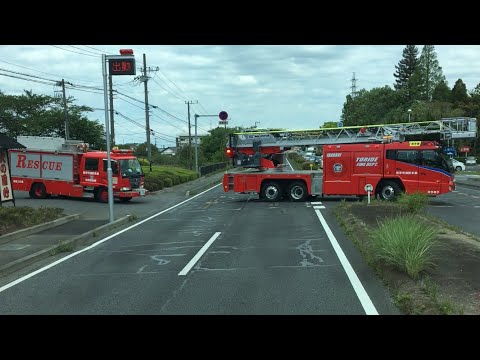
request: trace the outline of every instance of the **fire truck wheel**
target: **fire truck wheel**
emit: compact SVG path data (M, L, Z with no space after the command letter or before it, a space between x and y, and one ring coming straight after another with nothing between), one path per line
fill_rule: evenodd
M123 197L119 198L121 202L128 202L133 198L129 197Z
M402 191L398 184L395 182L389 181L385 181L381 186L379 195L380 199L389 201L390 200L394 200Z
M263 185L263 187L261 193L261 197L267 201L273 202L278 201L281 199L282 194L282 190L279 184L275 182L268 182Z
M304 183L302 182L294 182L289 185L288 191L288 195L290 200L296 202L300 202L304 201L307 197L307 189Z
M47 197L46 189L44 185L40 183L35 183L34 185L33 183L32 189L30 193L30 195L34 195L31 197L38 199L43 199Z
M107 188L102 187L98 189L95 195L97 196L95 196L97 200L98 201L103 203L107 203L108 201L108 192Z

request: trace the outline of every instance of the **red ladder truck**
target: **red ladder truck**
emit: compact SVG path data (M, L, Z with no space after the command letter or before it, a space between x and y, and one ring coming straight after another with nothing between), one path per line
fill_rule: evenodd
M382 199L391 200L401 193L421 192L431 196L447 193L455 189L453 172L446 159L442 156L441 147L436 141L405 141L405 137L417 137L421 135L439 135L441 139L475 138L477 129L475 118L451 118L437 121L401 124L378 125L290 131L284 130L234 133L230 136L226 151L228 156L233 159L233 165L250 169L240 172L225 172L223 182L223 188L225 192L231 191L239 193L258 193L261 199L269 201L277 201L286 196L292 201L303 201L310 195L366 196L368 188L372 188L373 193ZM285 169L286 154L293 146L323 145L323 171L297 171Z
M19 136L16 140L27 148L23 149L9 149L13 190L22 191L28 191L32 198L44 198L51 195L60 195L74 197L93 198L100 202L108 202L107 153L103 151L88 151L88 145L81 141L71 140L66 140L62 138L27 136ZM138 159L133 155L133 150L113 149L111 153L111 160L113 191L114 197L126 202L134 198L146 195L147 191L144 187L144 175Z

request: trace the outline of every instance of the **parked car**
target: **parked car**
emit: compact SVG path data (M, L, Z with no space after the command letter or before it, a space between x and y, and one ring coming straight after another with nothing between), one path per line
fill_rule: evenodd
M452 158L451 160L452 162L453 167L455 170L456 171L465 171L466 167L464 163Z
M467 166L470 165L476 165L477 163L477 161L475 157L473 156L467 156L465 162L465 163Z

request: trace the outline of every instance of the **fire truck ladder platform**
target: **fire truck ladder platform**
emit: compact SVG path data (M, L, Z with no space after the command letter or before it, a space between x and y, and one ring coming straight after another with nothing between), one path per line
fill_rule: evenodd
M251 148L254 141L260 141L262 147L273 146L288 147L310 145L324 145L340 143L356 143L394 141L403 141L406 136L432 134L439 134L441 140L452 139L464 139L475 138L477 135L477 118L470 118L459 117L457 118L444 118L434 121L389 124L324 128L308 130L280 130L249 132L239 132L233 134L231 146L239 148Z

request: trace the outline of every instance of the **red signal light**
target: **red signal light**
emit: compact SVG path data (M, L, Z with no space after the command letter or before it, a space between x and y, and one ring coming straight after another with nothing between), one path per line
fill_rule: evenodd
M119 50L121 55L133 55L133 50L131 49L121 49Z
M226 155L230 158L232 158L234 156L234 152L231 148L227 148L226 151Z

